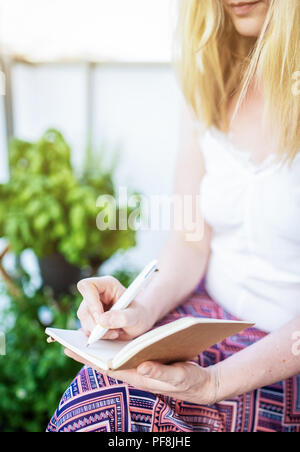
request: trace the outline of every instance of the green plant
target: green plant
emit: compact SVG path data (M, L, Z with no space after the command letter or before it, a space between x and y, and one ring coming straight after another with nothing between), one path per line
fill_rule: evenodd
M63 328L75 326L74 321L79 298L68 294L56 302L47 295L38 291L34 296L29 297L24 294L19 298L11 298L8 308L2 318L2 330L6 331L6 356L0 358L0 431L22 432L29 431L33 432L45 430L47 423L64 391L80 368L76 363L65 358L63 350L58 344L47 345L44 331L45 327L42 322L41 315L42 311L47 312L55 326ZM13 324L9 327L4 326L6 322Z
M26 249L31 248L39 258L58 252L63 255L68 262L77 266L90 266L96 270L101 263L113 255L119 249L127 249L135 245L135 231L129 230L111 230L99 231L96 226L96 219L101 209L96 203L99 196L104 194L115 196L115 191L113 179L113 168L107 171L102 170L93 162L85 166L85 171L77 178L71 164L71 150L59 131L49 129L35 144L15 139L10 143L9 154L10 179L8 183L0 186L0 237L6 237L14 253L19 254ZM125 205L125 215L129 215L130 211ZM121 208L117 205L117 219Z
M10 274L5 270L3 260L9 250L18 255L28 248L33 250L38 257L45 257L60 252L69 263L79 267L88 266L95 270L118 250L135 246L135 232L131 230L111 230L99 231L96 226L96 218L102 208L96 206L98 197L103 194L115 196L115 185L113 180L114 166L106 171L89 155L82 174L76 175L71 164L71 151L63 137L58 131L50 129L35 144L15 139L10 143L9 154L10 178L8 183L0 185L0 237L5 237L9 244L0 255L0 274L5 285L0 292L0 299L3 295L9 299L8 306L4 313L0 312L0 330L6 332L7 355L0 358L0 431L43 431L56 408L62 394L81 366L64 356L61 345L55 344L47 345L44 330L49 325L59 328L77 328L76 314L81 298L77 292L55 297L51 291L31 287L30 278L16 261L15 267ZM120 269L114 275L126 286L131 282L136 272ZM131 212L130 208L117 206L117 218L121 208L127 217Z
M9 296L9 304L6 310L0 317L0 330L6 332L7 352L5 357L0 357L0 431L21 432L37 432L44 431L50 418L54 412L62 395L81 367L80 365L64 355L62 347L58 344L47 344L44 331L47 326L51 326L59 328L77 328L76 314L81 298L77 293L65 295L56 300L46 291L31 291L28 276L18 268L18 281L13 281L20 289L19 296L10 296L4 288L0 292L0 296ZM113 275L119 278L124 285L130 284L135 272L120 270ZM34 292L29 296L24 292Z

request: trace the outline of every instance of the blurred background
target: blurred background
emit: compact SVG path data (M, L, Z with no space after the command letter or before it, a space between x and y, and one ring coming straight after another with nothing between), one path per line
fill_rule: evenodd
M100 210L95 204L100 194L117 195L119 187L126 187L130 193L146 196L171 194L177 148L180 95L171 62L172 39L176 10L176 0L0 0L0 249L0 329L6 333L6 356L0 357L0 431L43 431L63 391L78 370L78 365L65 358L60 347L56 345L46 346L44 328L48 326L77 328L76 311L80 300L74 283L82 277L112 273L127 286L143 265L156 256L166 237L167 231L99 231L96 227L96 217ZM128 206L118 205L118 212L125 209L128 216L132 213Z

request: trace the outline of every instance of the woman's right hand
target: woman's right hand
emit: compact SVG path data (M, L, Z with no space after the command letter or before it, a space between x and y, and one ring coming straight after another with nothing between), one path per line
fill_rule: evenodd
M105 328L109 328L109 330L103 337L103 339L116 340L130 340L148 331L154 324L156 320L152 317L150 312L140 303L133 301L127 309L120 311L109 311L126 289L118 280L110 276L105 276L81 280L78 284L78 289L83 298L77 314L84 332L88 337L98 324Z

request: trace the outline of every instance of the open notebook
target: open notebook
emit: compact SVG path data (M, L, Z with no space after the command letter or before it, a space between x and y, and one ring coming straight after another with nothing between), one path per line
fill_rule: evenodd
M246 322L185 317L154 329L130 341L119 341L101 340L87 348L87 338L82 331L63 330L47 328L45 333L61 344L97 367L104 370L112 369L117 370L135 368L144 361L153 360L165 363L181 361L186 361L193 358L202 351L226 338L254 325Z

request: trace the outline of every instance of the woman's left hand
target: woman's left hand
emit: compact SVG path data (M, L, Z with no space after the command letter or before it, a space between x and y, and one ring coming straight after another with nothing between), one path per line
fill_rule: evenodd
M96 367L71 351L66 349L65 354L69 357L75 360L115 379L126 383L139 389L154 393L168 396L177 399L197 404L208 405L213 403L215 396L215 377L211 367L207 368L202 368L195 363L187 362L176 363L169 365L164 365L157 362L145 362L139 365L137 369L114 371L105 371Z

